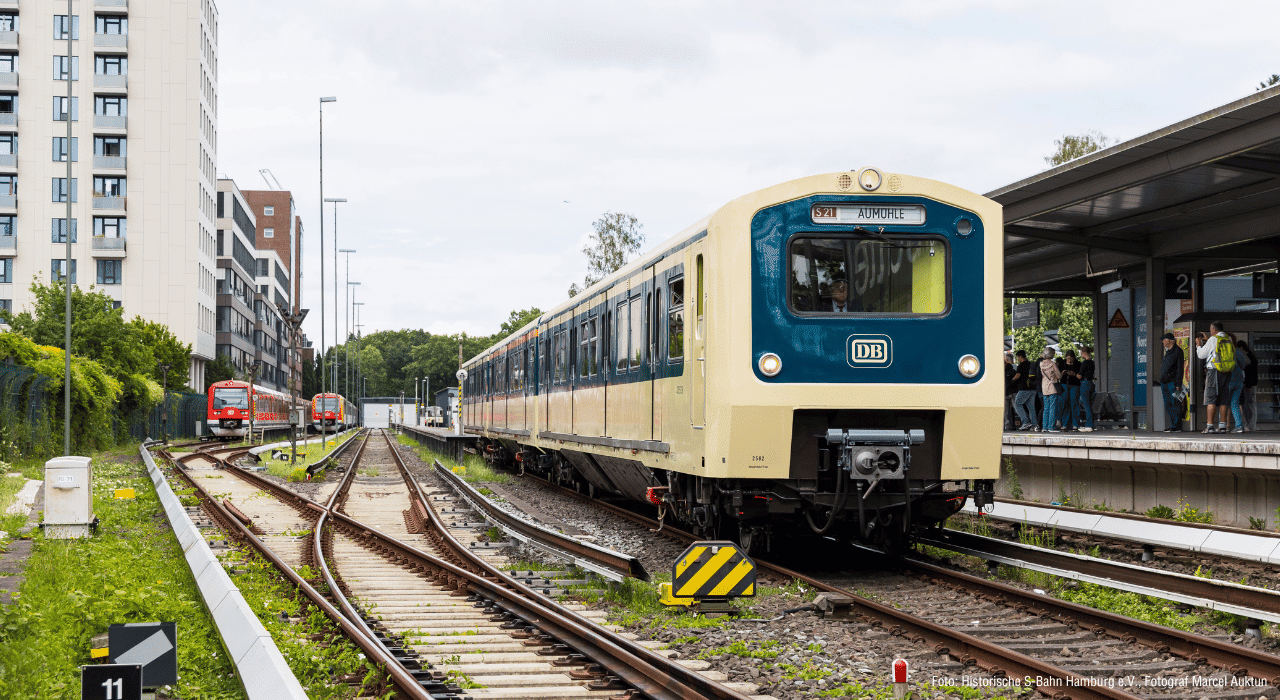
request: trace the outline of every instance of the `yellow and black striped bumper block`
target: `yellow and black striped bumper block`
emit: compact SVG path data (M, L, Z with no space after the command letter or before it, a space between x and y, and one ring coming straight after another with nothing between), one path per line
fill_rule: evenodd
M731 598L755 595L756 567L751 558L732 541L706 541L693 544L678 557L672 569L671 595L676 598L691 598L697 600L725 600Z

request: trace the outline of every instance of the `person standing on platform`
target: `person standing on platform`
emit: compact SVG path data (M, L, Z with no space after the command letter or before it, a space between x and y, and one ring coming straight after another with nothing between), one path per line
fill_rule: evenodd
M1061 433L1059 429L1055 427L1055 422L1058 412L1058 404L1062 393L1061 374L1053 358L1055 351L1051 348L1046 348L1042 354L1042 358L1039 365L1042 391L1044 395L1044 405L1042 421L1042 431L1048 433Z
M1004 431L1013 430L1014 412L1013 401L1018 389L1019 376L1013 353L1005 352L1004 356L1005 368Z
M1210 326L1212 334L1207 338L1202 334L1196 338L1198 358L1206 361L1206 386L1205 401L1207 408L1206 426L1204 433L1227 433L1226 413L1231 401L1231 390L1232 374L1236 367L1235 347L1225 332L1222 321L1215 321ZM1216 428L1213 423L1215 406L1217 411L1218 422ZM1208 389L1211 383L1216 389L1211 397ZM1209 373L1214 375L1212 379L1208 378ZM1241 388L1244 382L1241 376Z
M1082 359L1079 373L1080 381L1080 402L1083 408L1083 422L1080 428L1080 432L1092 432L1094 428L1094 418L1092 410L1092 403L1095 391L1095 375L1096 367L1093 357L1093 346L1083 346L1081 350Z
M1034 365L1027 360L1025 351L1019 349L1015 354L1018 363L1016 371L1018 377L1017 384L1018 390L1014 399L1014 407L1021 422L1019 430L1024 431L1038 431L1036 406L1035 401L1038 391L1038 375L1034 369Z
M1080 369L1074 349L1068 349L1058 365L1061 376L1061 383L1063 387L1063 392L1060 398L1059 417L1064 431L1078 431L1077 405L1079 401L1080 388L1079 369Z
M1233 433L1242 433L1246 431L1243 415L1242 404L1243 390L1245 382L1245 370L1251 363L1249 357L1238 350L1234 337L1230 337L1224 342L1231 345L1236 361L1235 366L1231 372L1231 379L1229 385L1229 404L1234 424Z
M1161 341L1165 349L1162 359L1160 373L1156 382L1161 387L1165 410L1169 425L1163 432L1180 432L1181 414L1180 401L1175 400L1173 395L1181 388L1184 370L1184 356L1172 333L1165 333L1162 337Z
M1257 431L1256 387L1258 380L1258 364L1256 356L1252 351L1246 341L1240 340L1236 344L1241 354L1248 358L1249 363L1244 369L1244 383L1241 398L1241 407L1244 420L1243 425L1246 430Z

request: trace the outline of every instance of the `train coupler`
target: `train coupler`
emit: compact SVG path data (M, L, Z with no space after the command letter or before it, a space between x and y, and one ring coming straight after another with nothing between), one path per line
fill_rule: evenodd
M985 507L994 506L994 480L975 480L973 483L973 493L974 505L980 512Z
M925 442L924 430L830 429L826 435L827 444L838 451L837 467L845 471L852 479L869 482L869 486L861 493L863 498L869 496L883 479L901 480L906 478L906 472L910 462L910 446Z

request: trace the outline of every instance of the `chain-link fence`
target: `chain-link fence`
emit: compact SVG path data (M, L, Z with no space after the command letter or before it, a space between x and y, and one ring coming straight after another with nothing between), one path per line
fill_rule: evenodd
M197 424L203 424L207 405L206 395L202 394L167 392L165 404L154 406L147 415L136 416L129 424L129 435L138 440L148 438L160 439L163 433L172 438L189 438L197 436Z

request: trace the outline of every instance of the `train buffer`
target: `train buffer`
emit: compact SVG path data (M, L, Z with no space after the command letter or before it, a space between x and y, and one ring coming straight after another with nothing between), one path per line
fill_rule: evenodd
M756 564L736 543L728 541L703 541L689 546L676 560L672 568L672 582L660 584L660 603L669 606L683 606L702 612L736 613L731 601L736 597L755 596Z

